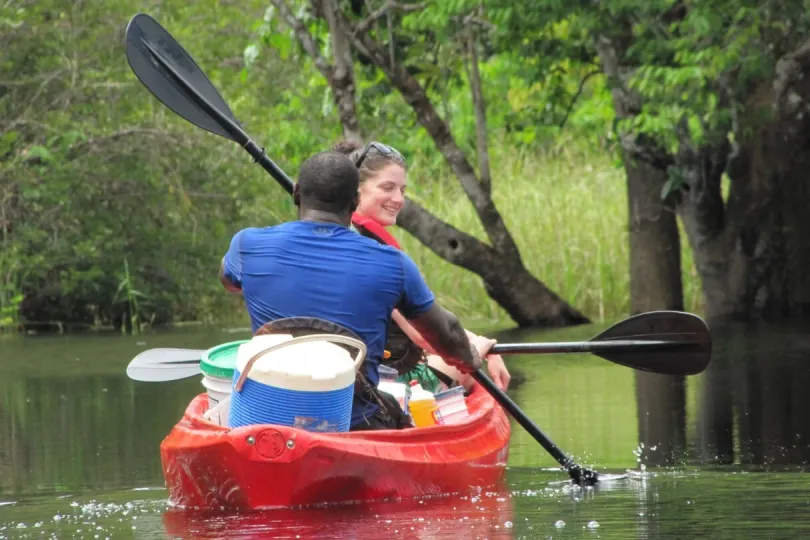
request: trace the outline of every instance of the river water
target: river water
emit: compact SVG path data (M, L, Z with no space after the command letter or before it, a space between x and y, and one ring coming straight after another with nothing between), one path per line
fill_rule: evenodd
M589 489L573 489L545 451L514 422L507 476L498 490L437 499L241 515L202 515L168 508L159 459L159 443L181 415L190 398L203 390L197 378L168 383L136 383L125 377L125 366L140 350L156 347L203 348L247 337L247 329L193 328L128 336L99 334L0 338L0 538L412 538L426 539L475 538L752 538L810 538L810 482L804 473L810 452L810 323L787 325L711 324L715 348L711 365L703 375L681 379L642 374L589 355L512 356L506 360L516 380L509 394L558 445L586 466L627 476ZM604 324L550 332L500 332L500 342L584 340L602 330Z

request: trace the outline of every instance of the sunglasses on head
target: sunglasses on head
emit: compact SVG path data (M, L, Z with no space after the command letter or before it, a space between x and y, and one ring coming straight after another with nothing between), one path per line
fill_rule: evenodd
M400 159L404 162L404 158L395 148L379 142L370 142L365 147L356 161L355 165L359 169L368 155L369 151L373 149L385 156L393 156Z

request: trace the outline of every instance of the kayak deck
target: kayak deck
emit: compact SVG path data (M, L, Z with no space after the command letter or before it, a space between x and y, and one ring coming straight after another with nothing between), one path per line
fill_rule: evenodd
M183 417L160 445L161 461L171 503L184 508L231 509L261 509L441 495L494 486L502 479L508 454L510 424L504 412L487 392L477 385L466 399L470 415L463 423L402 430L386 430L339 433L316 433L279 425L255 425L233 428L220 426L201 418L208 405L207 394L200 394L192 400Z

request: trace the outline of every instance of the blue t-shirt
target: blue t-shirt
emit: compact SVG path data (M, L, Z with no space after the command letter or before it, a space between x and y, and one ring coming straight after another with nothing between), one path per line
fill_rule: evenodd
M434 304L434 295L425 283L415 263L403 252L360 235L341 225L308 221L294 221L272 227L243 229L234 236L229 249L223 260L224 275L235 285L241 287L254 332L267 322L288 317L315 317L339 324L355 332L367 346L366 376L374 386L380 381L378 367L384 351L392 310L397 307L407 319L426 313ZM377 411L378 404L355 398L352 413L352 427Z

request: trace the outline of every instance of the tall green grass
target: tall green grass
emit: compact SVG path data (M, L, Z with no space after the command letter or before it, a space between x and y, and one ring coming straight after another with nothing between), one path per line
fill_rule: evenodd
M624 317L629 311L629 273L628 208L624 170L605 149L590 148L582 142L564 140L544 150L522 151L495 145L491 152L494 200L520 249L524 263L533 274L564 299L596 322ZM442 304L458 315L468 324L510 325L512 320L486 293L480 279L475 274L445 262L402 229L395 228L394 233L417 263ZM426 168L427 159L414 156L409 172L409 195L444 220L480 239L485 235L475 212L449 169L436 170L435 162ZM702 306L700 286L685 236L681 230L682 260L685 310L700 312Z

